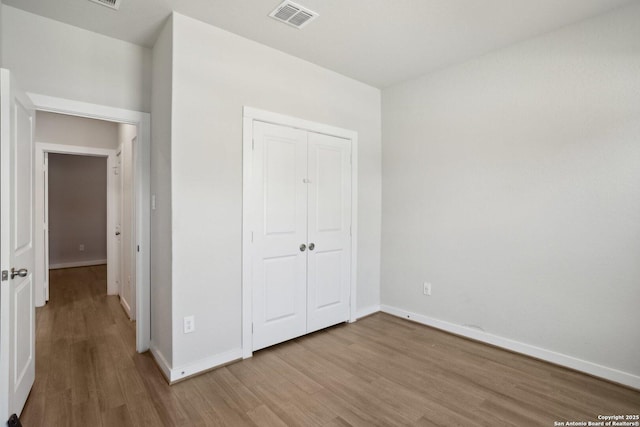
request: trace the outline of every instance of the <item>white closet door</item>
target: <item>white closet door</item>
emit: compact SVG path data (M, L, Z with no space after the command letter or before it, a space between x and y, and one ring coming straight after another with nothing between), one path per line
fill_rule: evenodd
M307 333L306 316L307 295L306 284L307 256L307 186L306 182L307 152L307 132L299 130L254 121L253 182L254 200L258 201L254 214L252 286L253 294L253 350L260 349ZM303 252L300 248L302 244L306 245Z
M349 320L349 316L351 240L350 236L351 206L351 189L350 140L309 132L308 137L308 174L310 182L308 186L308 236L309 240L307 290L307 333Z

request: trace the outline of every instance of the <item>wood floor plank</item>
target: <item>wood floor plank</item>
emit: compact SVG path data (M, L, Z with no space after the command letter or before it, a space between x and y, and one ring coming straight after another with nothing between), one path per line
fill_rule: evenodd
M87 340L75 342L71 347L71 366L75 367L70 371L71 377L71 382L70 386L72 399L72 405L78 405L89 400L97 400L97 390L96 379L94 374L95 370L91 354L92 350L91 343ZM109 373L104 373L105 376Z
M50 303L36 311L36 380L21 417L24 426L200 426L354 426L359 427L409 425L414 426L550 426L555 421L595 421L598 414L640 414L640 392L567 369L456 336L380 312L352 324L342 324L255 353L251 358L169 386L150 355L135 353L135 323L128 320L117 296L106 296L106 267L97 266L50 271Z
M102 412L102 423L103 427L131 427L134 425L130 415L129 410L126 405L123 405L112 408L109 408Z
M284 422L288 425L304 425L315 426L322 425L326 422L335 417L329 408L323 406L313 397L308 395L295 384L288 381L284 381L276 384L266 383L261 384L255 387L256 395ZM318 412L323 413L318 416Z
M272 411L265 405L263 404L252 410L247 413L250 418L258 425L266 427L286 427L287 425Z
M47 394L44 414L42 418L44 423L43 426L50 426L54 427L61 426L69 426L72 422L72 418L73 410L71 402L71 388L51 394Z
M99 404L95 401L91 400L72 406L71 419L70 425L75 427L90 426L99 426L103 425Z
M245 386L234 376L229 371L225 366L212 372L209 376L218 389L220 394L229 406L241 413L246 413L258 407L261 403L254 393Z

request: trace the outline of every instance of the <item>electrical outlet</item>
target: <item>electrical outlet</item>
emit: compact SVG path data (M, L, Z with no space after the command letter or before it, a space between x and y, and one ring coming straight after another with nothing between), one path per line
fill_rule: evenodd
M431 296L431 290L432 286L431 283L425 282L424 281L423 290L424 295Z
M84 244L80 244L79 247L79 251L83 251L85 250L85 246Z
M188 316L184 317L184 332L185 334L190 333L195 331L195 321L194 316Z

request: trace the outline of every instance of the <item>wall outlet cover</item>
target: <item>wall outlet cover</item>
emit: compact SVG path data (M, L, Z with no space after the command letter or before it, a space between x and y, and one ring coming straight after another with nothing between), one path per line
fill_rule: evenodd
M195 321L194 316L188 316L184 317L184 332L185 334L190 333L195 331Z
M431 283L425 282L424 281L423 290L424 295L430 296L431 294Z

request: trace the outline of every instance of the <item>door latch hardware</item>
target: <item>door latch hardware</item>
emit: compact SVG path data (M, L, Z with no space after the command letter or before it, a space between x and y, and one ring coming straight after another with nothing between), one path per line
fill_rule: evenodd
M8 271L6 270L2 270L1 277L1 281L7 281L8 279Z
M11 271L11 279L13 279L17 276L22 277L26 277L28 274L28 270L23 268L24 269L15 270L15 268L12 268Z

